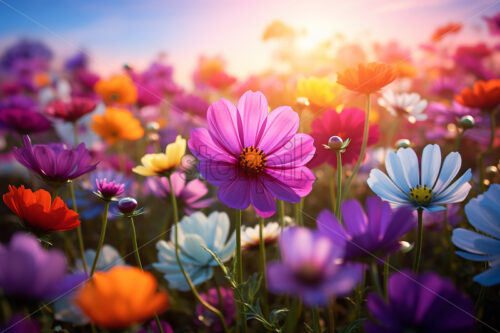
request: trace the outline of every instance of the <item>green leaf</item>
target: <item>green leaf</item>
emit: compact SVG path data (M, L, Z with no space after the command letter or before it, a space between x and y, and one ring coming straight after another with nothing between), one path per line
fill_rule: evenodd
M355 321L337 332L342 333L351 333L356 332L356 330L368 319L366 318L360 318Z

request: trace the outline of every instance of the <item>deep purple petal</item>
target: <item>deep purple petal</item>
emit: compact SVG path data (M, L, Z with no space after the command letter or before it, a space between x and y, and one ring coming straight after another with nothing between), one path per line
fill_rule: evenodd
M259 216L265 218L272 216L276 211L276 200L267 188L263 184L259 179L252 179L250 182L250 196L251 202Z
M364 212L362 207L358 201L354 199L346 201L342 202L342 214L344 223L346 227L348 233L353 236L361 234L365 232L368 226L368 221L367 217Z
M238 178L231 182L220 186L218 192L218 196L219 200L229 207L236 209L244 209L248 207L250 203L250 182L247 178L243 177L242 178Z
M206 181L216 186L221 186L232 183L234 181L240 176L240 173L237 166L233 164L222 162L207 160L201 160L198 165L198 170Z
M334 215L328 210L324 209L320 213L317 218L317 226L320 232L325 235L329 237L332 241L334 243L341 246L350 239L350 236L348 235L343 227Z

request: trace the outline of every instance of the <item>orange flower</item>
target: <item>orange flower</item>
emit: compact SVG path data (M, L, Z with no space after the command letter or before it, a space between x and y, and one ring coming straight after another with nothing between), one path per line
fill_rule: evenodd
M350 90L365 94L370 94L376 92L393 81L396 77L396 73L392 66L380 63L372 62L367 64L360 64L356 67L350 67L338 74L337 82Z
M108 107L103 115L94 115L91 125L92 130L102 137L104 139L111 145L120 140L135 140L139 139L144 135L144 131L139 120L133 117L133 114L129 111L130 110L112 107Z
M129 76L125 75L115 75L108 79L102 79L97 82L94 87L95 91L100 95L106 105L119 105L123 106L130 105L134 104L137 100L138 94L137 89L132 80Z
M461 104L467 107L474 108L479 108L483 110L491 110L500 104L500 79L493 79L488 81L479 81L474 84L472 88L467 87L462 90L460 94L455 96L455 100Z
M91 279L85 284L77 295L74 301L90 319L94 323L98 326L105 328L125 328L153 317L155 313L160 313L167 310L169 303L167 293L164 291L157 292L158 283L153 275L136 267L129 267L117 266L107 272L96 272Z
M442 26L438 27L434 32L431 38L432 42L437 42L444 38L446 35L454 33L458 33L462 28L462 24L460 23L449 23L449 24Z
M57 196L52 203L50 194L43 189L33 192L29 189L25 189L24 186L17 188L14 186L9 185L9 193L3 194L3 201L26 225L38 231L48 232L63 231L74 229L80 224L77 213L67 207L63 200Z

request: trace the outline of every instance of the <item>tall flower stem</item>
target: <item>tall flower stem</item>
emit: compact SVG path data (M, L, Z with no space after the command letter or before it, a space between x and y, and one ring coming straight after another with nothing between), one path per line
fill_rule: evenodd
M260 262L262 278L262 296L263 312L266 318L268 317L269 313L268 296L268 292L266 272L266 253L265 244L263 236L264 222L264 218L259 218L259 246Z
M87 273L88 269L84 253L84 245L82 232L81 225L78 225L76 229L77 230L77 234L79 249L80 255L85 273ZM69 182L70 191L72 199L73 209L77 214L79 212L78 211L75 194L74 189L73 181Z
M90 274L91 278L92 277L95 271L96 267L99 257L104 241L106 231L108 215L110 201L105 200L105 206L102 223L100 236L94 260L92 266Z
M236 263L235 267L236 271L235 273L237 286L240 286L243 281L243 268L242 264L241 243L241 224L242 214L241 210L236 210L236 258L235 256ZM244 309L244 305L238 305L238 310L240 317L240 327L242 333L247 333L246 319L246 315L243 313Z
M135 224L132 216L130 216L131 231L132 235L132 240L135 258L136 258L136 262L138 266L142 271L144 269L143 268L139 253ZM154 319L155 321L157 326L160 333L164 333L164 331L158 316L155 312Z
M320 321L319 312L317 307L313 307L312 311L313 327L313 332L316 333L321 333Z
M348 195L350 188L352 182L360 168L362 162L364 158L366 148L368 139L369 129L370 103L371 98L370 94L365 95L367 99L366 108L367 108L366 113L364 128L363 139L359 157L352 171L352 173L348 179L341 198L345 198Z
M458 152L459 150L461 140L465 131L465 130L462 129L461 131L460 129L456 137L456 139L454 145L453 151Z
M489 153L493 150L495 135L496 124L496 120L495 116L496 110L494 110L490 112L490 123L491 127L490 132L490 138L488 148L484 151L479 154L478 162L478 166L480 173L480 185L482 193L486 189L486 185L484 183L485 176L485 172L483 164L484 155L488 154Z
M296 203L295 202L294 207L295 223L299 226L301 225L300 218L300 203Z
M285 211L284 202L285 201L280 200L279 199L277 204L278 206L278 211L280 224L281 230L283 230L285 226L285 214L284 209Z
M336 201L335 214L339 222L341 219L341 207L342 187L342 166L341 155L341 151L338 150L336 153L337 159L337 192Z
M423 214L423 210L422 208L418 208L418 218L417 235L415 251L415 257L413 267L413 271L415 274L418 273L421 255L422 248L423 234L423 222L422 218Z
M388 282L390 263L390 256L388 255L384 263L383 279L384 287L384 296L387 301L388 299Z
M372 277L372 283L373 283L377 293L379 294L379 296L383 297L383 292L381 288L379 280L377 263L375 262L376 261L372 262L370 270Z
M76 147L79 143L79 137L78 130L78 126L76 121L73 121L72 124L73 131L74 137L75 145Z
M336 207L335 180L336 172L335 167L334 169L332 165L329 180L329 189L330 193L331 205L332 212L335 212Z
M180 258L178 238L178 225L179 221L177 204L175 195L174 191L170 191L171 202L174 218L174 233L175 249L176 259L180 269L186 280L193 294L197 300L201 304L208 310L215 314L220 320L223 328L224 332L229 333L224 316L218 309L214 307L204 300L201 297L188 274L187 273L184 268L182 262ZM168 177L169 186L171 189L173 188L171 178L171 174Z

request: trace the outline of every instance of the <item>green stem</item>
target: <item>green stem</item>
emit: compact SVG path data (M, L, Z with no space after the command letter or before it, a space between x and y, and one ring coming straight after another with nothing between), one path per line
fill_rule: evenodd
M388 299L388 282L390 263L390 256L388 255L384 263L383 279L384 287L384 296L387 301Z
M422 208L418 208L418 224L416 244L415 251L415 257L413 267L413 271L415 274L418 273L421 256L422 247L423 235L423 222L422 220L423 210Z
M361 318L361 314L362 304L364 298L364 294L366 283L366 273L365 264L362 264L362 274L363 274L362 278L362 282L357 291L357 300L355 306L355 310L354 312L357 317L355 318L357 319Z
M263 312L266 319L269 315L268 294L267 280L266 273L266 253L265 244L263 236L264 222L264 218L259 218L259 246L260 262L262 278L262 296Z
M99 257L104 241L107 224L108 214L109 209L110 201L105 201L105 207L102 224L101 229L100 237L99 240L98 245L95 256L92 266L90 274L91 278L92 277L95 271Z
M160 236L164 239L167 239L168 230L169 230L171 214L171 210L168 210L162 227Z
M336 152L337 158L337 192L336 203L335 214L339 222L341 221L341 199L342 193L341 195L342 185L342 166L341 153L342 152L338 151Z
M299 203L295 203L294 205L294 209L295 221L296 225L300 226L300 207Z
M201 304L208 310L217 315L221 322L224 332L229 333L223 314L217 309L204 300L202 299L188 274L187 273L184 268L182 262L180 258L178 239L178 225L179 221L178 216L178 210L174 191L170 191L171 201L174 217L174 231L175 249L176 259L180 269L186 280L193 294L197 300ZM171 189L173 188L170 174L168 177L169 186ZM241 247L241 241L240 244Z
M319 312L317 307L313 307L312 311L313 323L313 332L316 333L321 333L320 319Z
M85 257L84 249L84 245L82 231L81 225L78 225L76 229L77 230L77 234L79 249L81 259L85 274L86 272L87 274L88 270L88 269ZM73 181L69 182L70 191L72 199L73 209L77 214L78 212L78 208L77 206L75 194Z
M480 173L480 183L481 191L484 192L486 188L486 184L484 184L485 174L485 172L483 164L484 155L488 154L489 153L493 150L495 135L496 124L496 120L495 116L496 110L494 110L490 112L490 137L489 144L487 150L484 151L479 154L478 162L478 166Z
M136 230L135 228L135 224L132 216L130 216L130 220L131 228L132 238L134 253L138 267L142 270L143 270L142 263L140 257L137 240Z
M377 293L379 294L379 296L383 297L383 292L379 283L378 270L377 264L374 260L371 265L371 269L370 270L372 277L372 283L373 283Z
M342 198L346 198L349 192L351 184L358 172L364 157L367 144L369 131L369 125L370 105L370 94L365 95L367 98L366 109L367 107L364 128L363 139L360 154L351 175L348 179L343 193Z
M465 131L465 130L462 129L461 131L460 129L456 137L456 139L454 145L453 151L458 152L459 150L461 140Z
M243 281L243 271L241 249L241 220L242 214L241 210L236 210L236 257L235 256L236 264L235 266L236 272L235 271L236 282L239 288ZM241 332L246 333L247 331L246 315L243 313L244 307L243 305L238 305L238 310L240 317L240 324Z
M278 210L280 225L282 231L284 230L285 224L284 201L280 200L276 200L278 201Z
M330 193L331 205L332 212L335 212L336 207L335 190L335 167L334 169L332 165L331 170L331 171L329 179L329 189Z
M74 122L72 122L73 131L74 137L75 145L76 147L79 143L79 138L77 122L75 120Z

